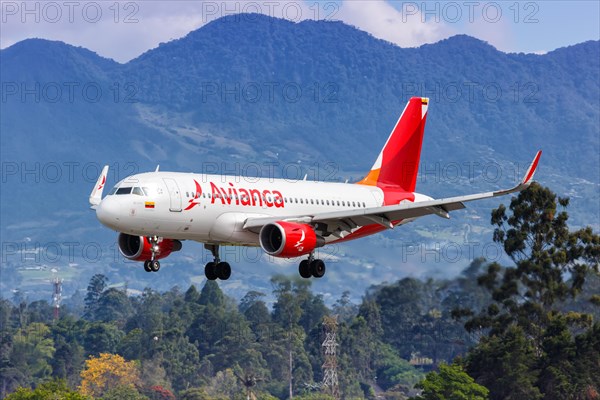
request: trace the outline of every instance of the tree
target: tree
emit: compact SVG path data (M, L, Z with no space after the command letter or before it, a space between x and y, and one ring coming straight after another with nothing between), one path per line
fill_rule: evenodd
M204 286L201 291L199 296L198 303L202 305L212 305L216 307L221 307L224 303L224 295L219 286L217 281L213 281L207 280Z
M567 225L568 213L557 209L557 196L549 189L535 183L510 201L510 215L502 204L492 212L492 224L496 226L494 233L494 241L503 245L506 254L511 258L515 266L504 268L495 263L490 265L486 274L479 278L479 282L492 293L494 304L467 323L467 328L482 327L491 329L491 334L501 333L512 324L517 324L523 328L526 334L532 338L539 350L544 328L548 323L552 312L557 310L556 303L577 296L582 289L587 275L593 272L597 272L600 261L600 236L587 227L571 232ZM558 198L558 204L564 208L569 204L568 198Z
M86 319L91 320L95 318L95 313L98 306L98 301L103 291L105 290L108 279L105 275L101 274L96 274L91 278L87 288L87 293L85 297L85 301L84 316Z
M254 333L260 333L261 329L266 327L271 321L271 316L267 306L261 298L265 296L262 292L251 291L240 301L240 310L248 321Z
M574 366L597 364L597 352L594 342L586 342L590 332L598 329L592 322L592 316L585 313L564 310L565 301L572 303L581 292L588 276L597 273L600 260L600 236L587 227L572 232L567 225L568 215L565 209L569 202L567 198L559 198L550 190L535 183L512 200L508 211L503 204L492 212L492 223L495 227L494 241L501 244L514 265L506 268L494 262L488 266L486 273L478 278L478 283L492 294L492 302L477 313L470 309L456 310L455 316L471 316L464 326L470 331L480 331L486 335L465 359L467 370L477 381L488 387L491 399L583 399L591 389L598 388L598 379L586 369Z
M89 398L79 393L68 388L64 380L55 380L49 382L43 383L34 390L27 388L21 388L6 397L5 400L53 400L57 399L66 400L89 400Z
M118 385L113 387L108 388L102 397L102 400L150 400L147 396L142 395L136 388L131 385Z
M125 291L114 288L109 288L101 293L97 301L97 308L93 319L104 322L111 322L116 324L121 327L124 325L126 319L131 315L132 311L131 303Z
M86 352L86 354L97 356L101 353L115 353L120 341L124 335L123 332L111 323L93 322L86 326L83 339Z
M334 314L338 315L338 320L343 321L348 321L358 314L358 306L351 301L350 296L350 291L347 290L343 292L341 297L336 302L333 307Z
M187 302L197 302L199 298L200 294L199 294L195 285L191 285L188 289L185 294L184 299Z
M512 326L501 336L496 335L482 338L481 343L471 350L466 358L467 369L471 376L484 386L489 389L491 399L515 400L524 399L534 400L542 398L542 394L536 384L537 378L539 373L536 368L536 358L535 349L532 342L528 340L523 330L517 326Z
M415 400L487 400L489 392L485 387L478 384L458 365L449 365L442 363L439 367L439 372L430 372L423 381L419 382L415 387L424 390L420 395L411 399Z
M18 330L16 334L13 338L13 345L11 355L11 362L27 379L29 384L33 384L42 381L50 376L52 372L50 363L55 352L54 342L50 334L50 328L42 323L32 323L25 328Z
M107 353L103 353L98 357L92 357L85 362L86 366L81 375L82 380L80 388L81 393L88 396L98 397L102 396L110 389L119 386L129 386L134 388L140 382L138 369L135 363L131 361L127 361L121 356Z

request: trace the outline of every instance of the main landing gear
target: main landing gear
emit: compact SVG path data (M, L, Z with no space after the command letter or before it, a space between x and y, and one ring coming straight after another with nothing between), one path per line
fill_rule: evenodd
M307 259L300 262L299 269L299 273L302 278L308 278L313 277L318 278L322 278L326 272L326 268L325 263L319 259L315 259L312 252Z
M144 267L145 271L150 272L155 272L159 271L160 267L160 262L155 259L157 252L158 254L159 248L158 243L159 239L156 235L152 237L148 237L148 241L150 242L151 246L151 259L144 262Z
M217 278L221 280L227 280L231 275L231 268L229 263L220 261L219 254L219 246L215 245L205 244L204 247L208 250L210 250L215 260L207 263L205 267L205 275L208 280L216 280Z

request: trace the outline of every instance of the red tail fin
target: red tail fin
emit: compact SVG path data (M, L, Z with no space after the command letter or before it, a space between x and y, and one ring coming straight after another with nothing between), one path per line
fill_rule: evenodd
M424 129L426 121L429 98L413 97L408 102L405 108L371 170L358 184L386 187L400 188L408 192L414 192L415 189L422 144Z

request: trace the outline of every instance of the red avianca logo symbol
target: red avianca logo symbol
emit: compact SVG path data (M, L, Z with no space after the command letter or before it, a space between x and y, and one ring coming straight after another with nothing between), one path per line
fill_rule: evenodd
M196 189L193 198L188 201L188 206L183 210L189 210L191 209L200 203L199 199L202 193L202 191L201 187L198 182L195 179L194 181Z
M98 190L102 189L106 181L106 176L103 176L102 180L97 189Z
M284 198L281 192L277 190L265 190L261 191L257 189L236 188L233 183L229 183L227 187L220 187L210 181L211 189L211 204L215 204L218 200L224 205L252 206L284 208ZM202 195L202 190L200 184L194 179L196 190L193 194L193 198L189 199L187 207L183 210L189 210L200 204L200 198Z

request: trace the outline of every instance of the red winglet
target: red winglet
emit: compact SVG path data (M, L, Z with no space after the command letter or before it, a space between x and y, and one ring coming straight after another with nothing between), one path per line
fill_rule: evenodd
M527 185L531 182L536 171L542 152L540 149L536 154L536 155L533 161L529 167L523 179L522 184Z

